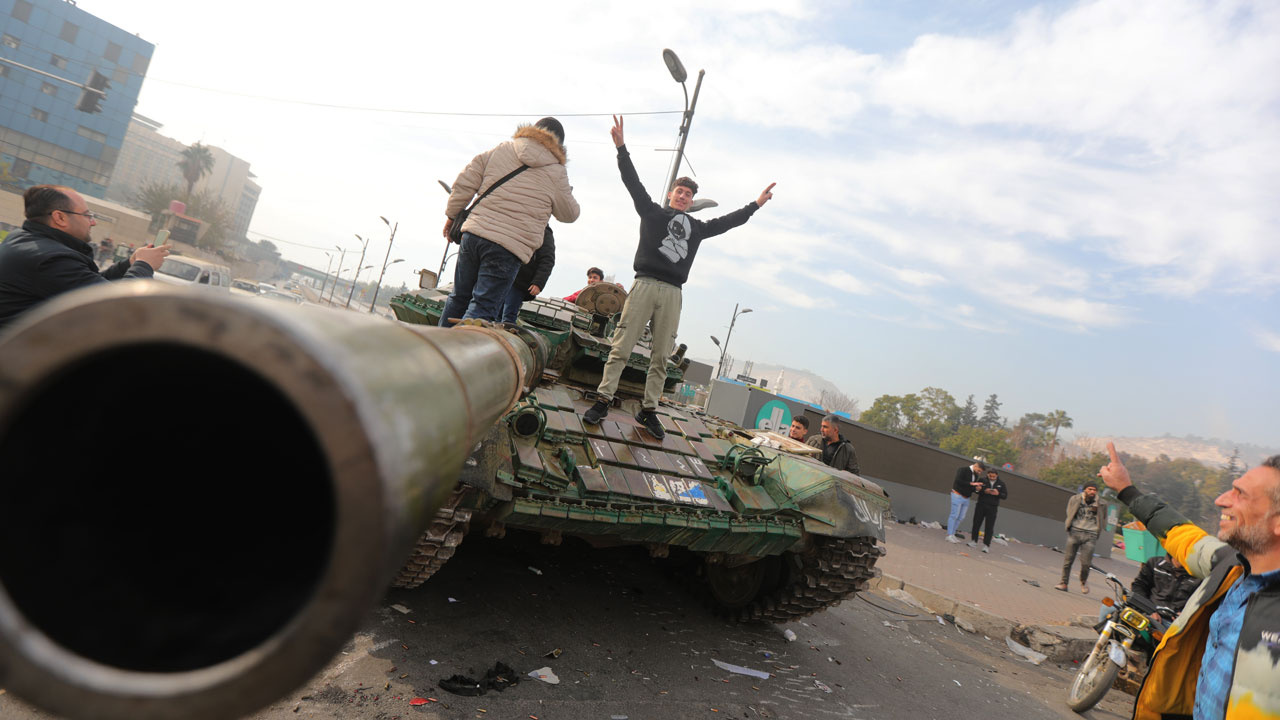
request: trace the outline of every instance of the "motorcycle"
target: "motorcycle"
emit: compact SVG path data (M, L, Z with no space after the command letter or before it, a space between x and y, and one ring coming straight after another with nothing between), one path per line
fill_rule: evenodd
M1149 598L1128 593L1121 580L1110 572L1104 576L1114 589L1114 597L1105 597L1102 603L1110 608L1095 627L1099 632L1099 637L1087 659L1083 661L1071 687L1068 698L1068 706L1077 713L1087 711L1099 702L1113 685L1122 669L1137 684L1145 673L1153 653L1176 613L1172 608L1156 605ZM1156 615L1161 619L1153 622L1152 614Z

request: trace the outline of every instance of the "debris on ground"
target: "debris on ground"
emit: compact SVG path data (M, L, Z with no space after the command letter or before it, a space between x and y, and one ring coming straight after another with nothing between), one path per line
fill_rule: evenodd
M976 633L976 627L971 623L963 618L955 618L955 625L962 630L969 633Z
M797 637L795 633L790 629L784 629L783 634L784 638L789 642L795 641Z
M529 676L550 684L555 685L560 683L560 679L549 666L530 671L528 674Z
M919 609L924 609L923 604L910 593L903 589L899 588L894 588L885 591L886 595L893 599Z
M712 662L721 669L732 673L745 675L763 679L769 679L770 674L766 672L727 663L721 661L713 658Z
M464 696L478 696L484 694L485 690L478 681L462 675L456 674L445 679L439 681L439 687L453 694Z
M532 572L537 575L541 575L544 573L539 569L537 568L532 566L528 566L528 570Z
M919 522L919 526L923 528L934 529L942 529L942 525L938 522L930 521Z
M483 680L478 681L472 678L457 674L438 682L441 688L453 694L465 696L477 696L485 694L489 690L495 690L500 692L519 683L519 678L511 667L499 661L490 669L486 673Z
M447 599L449 603L455 603L459 602L456 598L450 597L447 598Z
M1029 579L1023 579L1023 583L1024 582L1034 587L1041 587L1037 580Z
M403 614L408 614L413 611L401 604L392 604L391 608Z
M558 659L563 652L561 648L556 648L548 652L543 655L544 658Z
M961 683L957 680L952 679L954 680L953 681L957 686L962 687Z
M501 662L496 662L494 666L486 672L484 683L488 689L496 690L500 692L519 683L520 680L515 671L509 666Z
M824 692L828 694L832 692L831 688L819 680L814 679L814 683L815 687Z
M1006 637L1006 643L1011 651L1034 664L1039 665L1047 658L1047 655L1038 652L1022 645L1016 642L1010 637Z

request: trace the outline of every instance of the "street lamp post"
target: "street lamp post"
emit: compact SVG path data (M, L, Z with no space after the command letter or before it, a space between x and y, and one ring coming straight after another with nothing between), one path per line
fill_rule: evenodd
M738 304L735 304L735 308L726 338L723 345L716 342L721 348L719 363L718 363L716 376L717 378L721 376L724 358L729 344L734 326L736 322L736 317L740 315L752 312L752 309L748 308L738 309Z
M675 160L666 188L662 190L664 197L663 208L669 207L669 192L677 178L689 132L705 70L699 71L691 104L686 86L687 72L676 54L671 49L664 49L663 58L674 80L681 84L685 95L685 110L682 117L682 123L679 131L680 137Z
M360 259L357 263L357 268L352 281L352 286L346 303L344 307L349 309L360 271L364 268L359 267L363 262L369 241L356 234L355 237L362 242L362 250Z
M398 259L393 260L383 265L382 269L372 302L370 306L370 313L372 314L375 308L383 277L385 274L386 268L393 264L399 263L404 261L402 257Z
M336 291L343 265L345 261L345 249L335 244L335 248L341 252L338 268L335 274L335 281L333 286L330 291L330 298L329 303L332 307L334 295ZM323 296L321 296L321 300L323 300Z
M398 221L393 225L383 216L379 217L391 230L391 234L387 251L375 291L373 301L370 306L370 313L374 313L374 309L386 269L389 264L395 264L388 261L398 227ZM401 260L395 261L400 262Z
M323 299L324 293L328 283L328 276L332 266L332 254L326 251L325 254L328 259L326 270L319 294L319 298Z

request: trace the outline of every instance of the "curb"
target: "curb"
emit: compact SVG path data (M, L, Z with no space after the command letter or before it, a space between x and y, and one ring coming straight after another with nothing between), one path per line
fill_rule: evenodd
M971 625L977 633L997 640L1010 638L1048 656L1049 661L1068 662L1084 659L1090 653L1097 636L1091 629L1068 625L1023 625L1008 619L887 574L883 574L869 583L867 588L887 596L889 590L903 590L918 600L925 609L938 616L950 615Z

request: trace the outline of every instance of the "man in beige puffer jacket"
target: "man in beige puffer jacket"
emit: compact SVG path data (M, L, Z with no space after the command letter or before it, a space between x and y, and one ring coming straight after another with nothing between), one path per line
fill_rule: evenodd
M447 238L455 217L476 197L523 164L527 169L503 183L473 209L463 226L462 240L455 267L454 285L438 324L448 328L456 318L497 321L503 301L519 269L541 245L550 216L570 224L581 214L567 177L563 127L555 118L547 117L534 124L519 127L511 140L475 157L455 179L446 209L447 220L442 234Z

